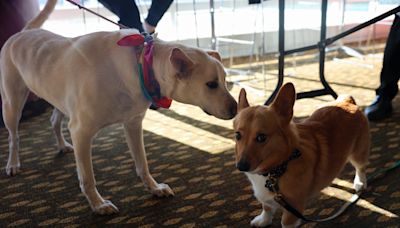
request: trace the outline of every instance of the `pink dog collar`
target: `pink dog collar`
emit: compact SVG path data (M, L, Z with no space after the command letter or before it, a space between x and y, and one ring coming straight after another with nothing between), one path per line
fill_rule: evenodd
M134 35L125 36L116 43L120 46L133 46L137 47L143 45L144 45L144 51L142 61L140 61L140 55L138 55L138 61L139 59L138 67L140 83L142 92L147 99L153 103L156 107L169 108L172 102L172 99L161 95L160 86L156 79L152 68L153 60L153 38L149 35L144 36L139 34L132 34Z

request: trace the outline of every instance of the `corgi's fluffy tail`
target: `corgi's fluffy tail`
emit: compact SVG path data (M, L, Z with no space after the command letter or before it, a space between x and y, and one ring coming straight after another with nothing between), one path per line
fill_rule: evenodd
M339 102L343 102L350 103L356 105L355 99L350 95L339 95L337 99L335 99Z
M57 3L57 0L48 0L44 8L43 9L37 16L27 23L27 24L24 28L24 30L29 29L40 28L48 18L54 9Z

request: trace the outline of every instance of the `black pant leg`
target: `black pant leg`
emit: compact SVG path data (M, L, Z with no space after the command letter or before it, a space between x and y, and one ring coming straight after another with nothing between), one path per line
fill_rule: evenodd
M135 28L142 32L144 31L140 18L140 13L138 8L134 0L97 0L101 3L108 9L119 17L120 21L118 22L130 28Z
M156 27L158 23L161 19L164 14L168 9L172 3L174 1L172 0L153 0L150 8L148 12L148 15L146 19L145 19L147 23L155 27Z
M380 87L376 91L377 95L380 95L392 99L395 97L398 91L398 83L400 76L400 16L396 15L387 39L386 46L384 52L383 63L380 78L381 83Z

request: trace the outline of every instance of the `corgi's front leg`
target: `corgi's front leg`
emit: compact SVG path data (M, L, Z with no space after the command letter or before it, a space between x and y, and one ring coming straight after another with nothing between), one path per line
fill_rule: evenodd
M273 216L275 213L276 209L275 205L267 203L262 203L263 209L260 215L256 216L251 222L250 225L256 227L264 227L269 225L272 224L272 220Z
M284 209L281 221L281 224L282 228L296 228L300 226L302 222L302 220L298 218L290 212ZM298 211L301 212L302 214L302 211Z

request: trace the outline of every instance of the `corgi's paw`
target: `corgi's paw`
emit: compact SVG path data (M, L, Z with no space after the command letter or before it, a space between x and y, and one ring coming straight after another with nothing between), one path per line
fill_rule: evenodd
M257 216L252 220L250 224L251 226L260 227L264 227L269 225L272 224L272 213L270 212L266 212L263 210L261 214Z
M151 189L150 190L152 194L158 196L158 197L162 197L173 196L174 194L174 193L170 187L166 184L162 183L158 184L157 185L155 188Z
M362 175L356 175L353 182L353 186L356 191L357 192L358 192L367 188L367 179L365 174L360 174Z

